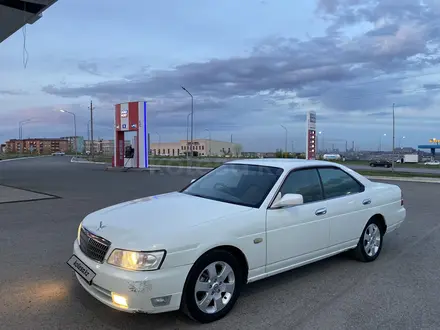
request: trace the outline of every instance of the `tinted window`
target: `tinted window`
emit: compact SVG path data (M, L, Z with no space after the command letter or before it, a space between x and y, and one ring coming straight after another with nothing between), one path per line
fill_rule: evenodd
M205 175L181 192L184 193L204 198L230 203L253 207L260 207L265 198L279 178L283 171L281 168L254 165L234 164L227 164L219 167Z
M291 172L286 179L280 191L283 195L287 193L302 194L304 201L304 203L308 203L321 200L323 199L322 190L318 173L316 169L308 169L304 170L299 170Z
M349 175L343 171L339 169L331 168L318 169L323 185L325 198L331 198L343 196L361 192L363 188L358 182Z

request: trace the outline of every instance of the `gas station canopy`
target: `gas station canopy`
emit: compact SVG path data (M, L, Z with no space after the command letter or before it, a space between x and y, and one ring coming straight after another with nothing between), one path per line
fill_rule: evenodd
M57 0L0 0L0 43L4 41L18 30L27 24L32 24L42 17L42 13L49 7L54 4Z

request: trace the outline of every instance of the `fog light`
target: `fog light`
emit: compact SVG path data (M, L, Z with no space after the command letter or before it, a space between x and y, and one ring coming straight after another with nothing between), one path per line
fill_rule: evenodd
M169 305L169 304L171 300L171 295L167 296L152 298L151 300L153 307L158 307L165 306Z
M128 308L127 299L124 297L113 292L111 294L113 303L119 307Z

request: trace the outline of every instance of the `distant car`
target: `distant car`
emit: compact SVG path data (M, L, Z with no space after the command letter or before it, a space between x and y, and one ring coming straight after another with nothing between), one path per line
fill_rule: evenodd
M216 321L229 313L238 298L243 285L350 250L358 261L372 262L380 255L385 235L399 227L405 221L406 213L401 190L397 185L373 182L349 168L332 162L290 159L254 159L227 162L195 180L182 190L134 200L111 206L87 215L78 227L78 233L73 245L73 254L67 263L75 272L77 280L88 293L109 307L126 312L160 313L181 309L191 317L202 323Z
M440 162L436 160L432 160L427 162L423 163L426 165L440 165Z
M392 163L390 161L386 160L373 160L369 162L370 167L384 167L388 168L392 167Z
M66 154L63 152L56 152L51 154L53 155L51 156L63 156Z

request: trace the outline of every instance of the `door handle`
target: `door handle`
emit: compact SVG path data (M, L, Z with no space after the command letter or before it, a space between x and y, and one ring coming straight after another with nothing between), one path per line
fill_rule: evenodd
M371 199L367 199L363 200L362 204L365 205L371 204Z
M327 209L326 208L323 208L319 209L315 211L315 215L319 216L320 215L325 215L327 213Z

